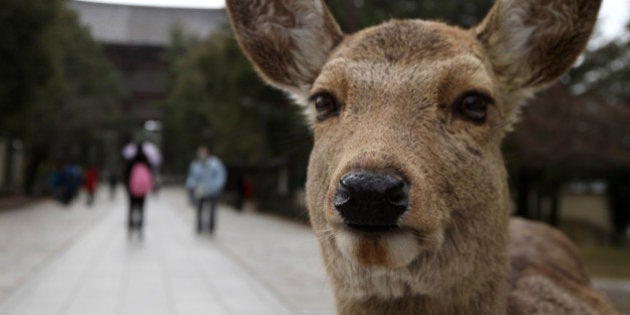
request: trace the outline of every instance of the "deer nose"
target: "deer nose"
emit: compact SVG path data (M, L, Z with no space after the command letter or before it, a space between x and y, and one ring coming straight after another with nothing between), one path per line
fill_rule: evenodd
M407 210L409 204L408 191L408 186L403 180L396 176L365 172L353 172L344 176L338 184L333 203L343 219L345 224L355 229L367 231L379 231L396 228L399 217Z

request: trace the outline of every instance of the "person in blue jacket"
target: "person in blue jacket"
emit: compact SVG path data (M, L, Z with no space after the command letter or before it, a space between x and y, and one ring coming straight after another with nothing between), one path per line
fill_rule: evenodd
M191 201L197 206L197 233L201 233L204 227L204 209L209 208L208 229L211 234L215 226L215 212L218 201L226 182L227 172L225 167L222 162L217 156L213 155L209 147L203 144L198 146L197 151L198 158L191 163L186 181L186 185Z

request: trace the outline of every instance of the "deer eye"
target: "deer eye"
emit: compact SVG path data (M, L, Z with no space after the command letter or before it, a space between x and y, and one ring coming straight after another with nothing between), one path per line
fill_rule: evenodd
M493 103L492 99L488 96L481 94L477 92L468 92L458 99L456 106L456 110L463 116L469 120L475 123L481 124L485 122L487 117L487 109L489 105Z
M324 92L315 95L311 97L311 101L314 102L317 114L317 120L322 121L330 117L336 116L339 114L339 110L340 106L337 100L333 95L329 93Z

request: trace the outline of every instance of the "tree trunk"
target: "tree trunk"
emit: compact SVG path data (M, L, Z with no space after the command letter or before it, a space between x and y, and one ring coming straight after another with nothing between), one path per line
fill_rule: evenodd
M616 245L622 245L625 240L625 234L627 226L630 220L630 172L622 170L617 171L612 171L608 178L608 186L607 193L613 228L612 242Z
M516 215L526 218L530 218L529 203L529 195L531 183L531 176L527 169L521 168L518 173L518 177L515 188L516 192Z
M23 186L24 188L24 192L29 195L33 195L35 192L34 188L36 183L39 172L40 167L42 163L46 158L46 149L36 148L29 152L27 165L25 170L25 174Z
M14 172L15 172L13 163L14 159L13 157L15 151L13 145L13 139L10 135L6 139L6 150L4 160L5 160L4 171L3 187L0 187L0 191L10 192L10 191L14 190L14 177L15 179Z

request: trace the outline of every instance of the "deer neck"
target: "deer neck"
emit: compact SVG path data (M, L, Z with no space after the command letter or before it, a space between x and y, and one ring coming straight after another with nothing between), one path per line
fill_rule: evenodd
M338 308L339 314L345 315L356 314L469 314L506 314L507 297L504 289L505 283L488 283L486 287L482 288L471 295L468 291L464 297L463 292L464 288L457 288L440 296L417 295L388 299L375 297L363 300L354 300L338 301Z
M342 315L363 314L497 314L505 314L507 309L507 284L506 268L493 273L485 272L476 277L461 280L455 285L441 290L437 289L440 285L435 283L433 289L429 283L435 281L434 279L409 283L405 276L401 276L397 281L382 279L374 281L371 285L378 286L382 291L372 293L368 296L364 290L366 283L338 283L346 279L337 279L333 282L336 293L338 313ZM428 291L425 293L417 292L423 289ZM425 288L418 288L425 285Z

